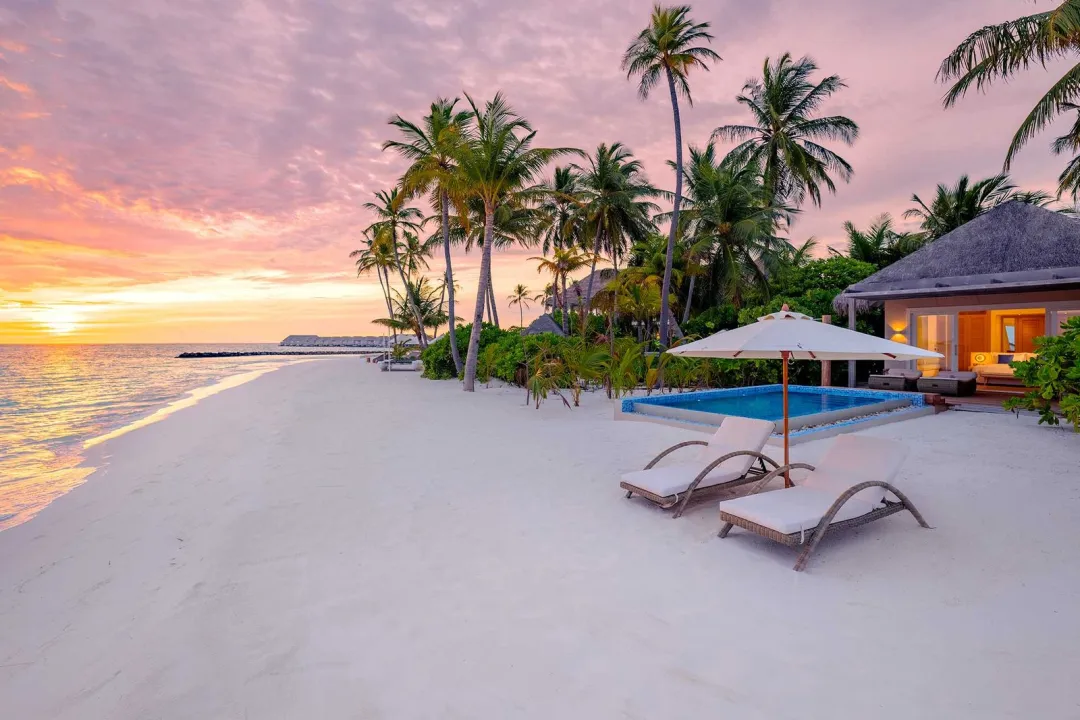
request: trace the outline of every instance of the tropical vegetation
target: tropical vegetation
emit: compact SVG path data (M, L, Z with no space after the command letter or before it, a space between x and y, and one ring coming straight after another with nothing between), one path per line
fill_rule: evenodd
M953 106L973 88L983 92L996 82L1008 83L1035 64L1044 68L1060 66L1057 61L1067 62L1066 72L1039 99L1014 133L1005 155L1004 170L1008 170L1015 156L1025 144L1063 115L1073 115L1074 122L1067 132L1053 141L1051 148L1055 154L1074 154L1059 177L1059 194L1069 193L1075 198L1080 190L1080 62L1080 0L1066 0L1053 9L1028 15L1009 21L984 27L972 33L943 60L937 73L941 82L952 83L943 101L946 108Z
M1026 387L1033 388L1023 396L1007 400L1004 407L1015 410L1023 409L1039 412L1040 424L1059 425L1063 419L1071 424L1075 432L1080 432L1080 317L1072 317L1064 323L1061 334L1036 339L1037 354L1027 361L1012 363L1016 375Z
M735 100L750 116L746 123L721 125L702 143L682 141L681 105L692 106L690 78L719 60L707 22L697 22L688 6L656 6L623 55L622 67L644 101L660 85L668 89L674 129L673 191L652 184L641 161L623 141L608 137L591 151L544 145L530 122L499 91L489 100L437 98L420 119L390 118L395 137L382 145L406 163L400 180L363 206L375 219L362 233L362 246L352 253L358 275L378 277L387 315L374 321L392 333L416 336L428 378L460 380L466 392L494 379L521 386L535 405L555 396L573 408L586 388L602 388L612 398L635 389L657 393L700 386L772 382L780 375L777 362L703 361L673 357L663 351L673 344L751 322L785 304L798 311L848 321L833 304L841 291L1007 201L1047 206L1055 199L1046 192L1020 190L1006 174L939 184L931 196L913 195L899 222L888 212L836 228L843 239L830 246L814 238L793 240L800 214L852 179L855 169L842 154L859 139L856 121L829 110L847 87L840 76L822 71L813 59L783 53L763 61L759 77L748 80ZM1003 56L1007 31L982 36L949 66L959 68L973 58L995 58L957 81L956 99L967 85L1010 77L1030 55ZM517 284L508 296L496 294L496 251L530 248L543 292ZM452 249L479 254L474 307L459 326ZM560 332L531 335L524 327L534 303L550 314ZM1015 27L1054 33L1072 20L1062 11ZM884 329L881 309L860 308L856 327L880 335ZM500 328L497 297L518 312L518 328ZM796 382L819 382L816 363L800 363L794 371ZM846 382L847 363L835 363L833 383ZM435 252L441 253L437 276L427 277ZM1071 406L1054 390L1053 408ZM1040 373L1064 372L1040 365ZM1049 36L1038 42L1058 48Z

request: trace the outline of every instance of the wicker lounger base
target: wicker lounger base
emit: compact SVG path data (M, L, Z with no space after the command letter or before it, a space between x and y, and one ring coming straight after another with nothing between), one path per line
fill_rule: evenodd
M758 468L753 468L747 475L727 482L700 488L695 488L692 493L685 492L667 496L659 496L649 491L625 482L620 482L620 488L627 491L625 497L630 498L636 494L654 503L663 509L669 509L692 496L694 504L714 497L722 492L755 482L766 473Z
M679 518L684 512L692 497L696 499L712 496L719 492L757 481L765 476L768 471L766 463L776 469L779 464L761 452L746 450L729 453L709 463L688 486L684 492L668 496L659 496L649 491L625 482L620 482L620 487L627 492L625 497L629 499L634 495L639 495L666 509L679 505L672 518ZM698 490L700 483L715 469L727 461L736 457L749 455L756 458L756 462L745 475L734 480L709 486ZM664 451L645 466L645 470L651 469L663 458L678 449L696 445L707 445L705 441L694 440L680 443Z
M916 388L916 380L905 378L901 376L881 375L869 375L868 385L870 389L892 391L914 391Z
M908 499L898 490L887 483L867 482L852 487L838 498L825 514L817 527L810 531L786 534L750 521L730 513L721 511L721 519L724 524L718 534L719 538L726 538L733 526L737 526L761 536L788 546L796 546L805 545L794 566L794 571L803 571L810 556L828 531L857 527L905 510L910 511L923 528L930 528L920 513ZM847 500L862 490L875 486L884 488L900 499L896 501L885 500L883 506L865 514L846 520L833 523L832 519Z
M933 393L952 396L967 396L974 395L977 389L976 379L966 380L961 380L950 378L929 377L931 378L920 378L917 383L918 391L925 393Z

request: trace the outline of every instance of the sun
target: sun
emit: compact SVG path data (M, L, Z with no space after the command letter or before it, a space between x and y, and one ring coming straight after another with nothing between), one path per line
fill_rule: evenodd
M36 320L52 335L64 335L72 333L79 328L82 318L79 314L69 309L60 307L45 308L38 312Z

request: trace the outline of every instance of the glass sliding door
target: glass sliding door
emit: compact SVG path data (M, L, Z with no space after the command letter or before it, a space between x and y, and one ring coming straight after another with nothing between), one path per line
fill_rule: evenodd
M940 371L950 369L955 349L955 340L953 330L953 321L954 315L946 314L928 314L915 316L916 334L916 347L942 354L943 358L924 359L916 362L917 368L927 377L937 375Z

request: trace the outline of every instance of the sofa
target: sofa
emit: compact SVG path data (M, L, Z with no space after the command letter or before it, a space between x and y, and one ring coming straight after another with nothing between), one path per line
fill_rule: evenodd
M970 396L975 393L977 386L977 376L976 372L952 371L941 371L936 375L929 377L923 377L917 380L917 387L920 392L954 396Z
M871 389L895 391L917 391L917 380L922 376L921 371L903 368L888 368L881 374L869 376L868 385Z

